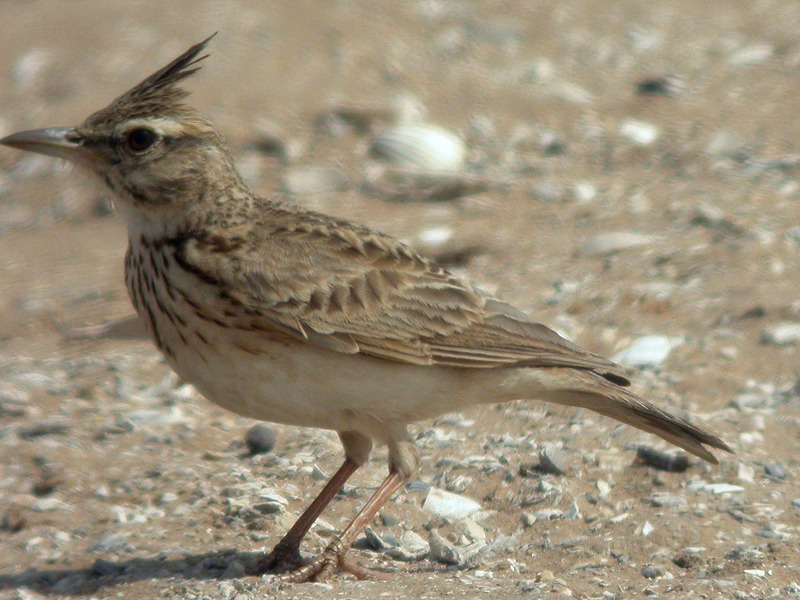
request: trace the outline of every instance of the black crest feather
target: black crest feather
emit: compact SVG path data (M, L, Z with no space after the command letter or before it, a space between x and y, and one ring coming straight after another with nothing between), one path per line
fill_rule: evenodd
M203 41L194 45L167 65L149 76L125 94L132 99L146 99L159 96L166 93L178 94L182 97L188 94L184 89L174 88L175 84L197 72L200 68L198 64L209 56L208 54L198 56L216 34L216 32Z
M189 93L176 85L199 70L199 63L210 55L201 53L216 33L191 47L181 55L165 66L149 76L124 94L115 99L109 106L90 117L89 121L100 122L121 114L128 118L175 111L184 108L180 101Z

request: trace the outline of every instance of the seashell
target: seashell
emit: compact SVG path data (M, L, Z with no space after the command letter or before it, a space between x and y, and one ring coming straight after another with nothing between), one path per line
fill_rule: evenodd
M369 150L372 157L402 168L436 171L458 171L463 165L465 159L466 151L464 143L458 135L436 125L418 123L420 124L402 124L383 131L373 139Z

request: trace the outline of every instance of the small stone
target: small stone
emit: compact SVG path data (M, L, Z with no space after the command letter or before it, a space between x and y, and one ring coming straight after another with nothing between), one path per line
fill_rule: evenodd
M245 443L250 454L259 454L271 452L276 444L276 435L273 427L263 423L257 423L248 429L245 436Z
M682 453L680 454L661 452L651 447L642 445L637 448L637 458L649 466L662 470L670 472L682 472L686 471L690 464L688 457Z
M703 562L702 555L706 549L701 547L687 547L673 557L672 562L677 566L686 569L697 567Z
M27 523L23 513L18 506L12 506L7 509L0 520L0 531L5 531L13 533L21 531L25 527Z
M743 463L740 463L737 468L737 479L745 483L754 483L755 470L751 467Z
M577 520L582 517L579 506L575 501L566 510L563 515L566 520Z
M787 473L785 468L782 464L775 462L769 463L764 466L764 470L767 476L774 479L783 480L787 478Z
M653 369L659 367L666 359L673 348L680 344L680 338L672 338L661 335L651 335L642 337L636 340L627 348L615 354L611 360L615 362L641 369Z
M131 550L131 546L128 541L128 535L124 534L112 534L89 546L88 551L95 553L118 553Z
M624 251L652 244L654 237L649 235L626 231L617 231L598 234L592 236L582 244L579 250L580 254L591 257L606 257Z
M789 322L785 322L769 328L763 331L761 335L761 342L764 344L769 344L777 346L793 346L800 343L800 323Z
M421 560L425 558L430 552L430 547L428 542L412 531L407 531L401 537L399 541L399 546L391 548L386 552L387 555L398 560L409 562Z
M61 434L68 432L70 428L68 424L62 419L57 418L49 420L41 421L28 426L21 427L17 435L24 440L31 440L38 437Z
M668 75L666 76L659 76L646 78L637 82L635 88L637 94L648 96L663 96L670 97L675 95L682 90L685 84L680 80L673 76Z
M598 491L599 498L603 498L607 497L611 490L610 484L604 480L598 480L595 485Z
M444 564L457 565L461 563L461 556L457 549L448 541L439 534L437 530L431 530L428 540L431 557L437 561Z
M707 484L702 487L702 491L715 495L719 495L727 493L740 493L744 492L744 488L741 486L724 483L716 483L712 484Z
M641 574L645 577L649 579L654 579L659 577L663 575L664 571L663 567L652 565L646 565L641 570Z
M570 190L573 199L579 204L588 204L595 200L598 194L595 186L587 182L578 182L573 185Z
M457 520L466 518L481 509L481 505L469 498L433 487L431 487L425 500L422 507L423 509L436 515L445 518Z
M637 530L637 534L641 535L645 537L649 536L655 529L649 521L645 521Z
M178 495L172 492L165 492L157 499L157 504L162 505L169 504L178 501Z
M745 145L743 140L738 136L726 130L720 130L713 135L706 149L706 153L719 157L737 157L743 153Z
M30 505L29 509L34 512L56 512L58 511L63 512L68 510L71 508L69 504L58 498L54 497L50 497L46 498L42 498L37 500Z
M564 475L567 471L567 456L562 450L555 446L548 444L542 447L539 452L539 467L543 472L558 475Z
M655 493L650 496L650 502L657 507L680 507L688 505L686 499L680 496L662 493Z
M90 574L95 577L103 577L113 575L121 571L123 567L116 563L100 558L95 561L95 562L89 569Z
M382 552L397 546L397 543L391 543L385 539L372 529L371 527L367 526L364 530L364 536L369 548L375 551Z
M734 66L745 66L761 64L771 58L775 50L774 46L768 43L762 42L758 42L744 46L733 53L728 59L730 64Z
M477 523L471 519L464 519L454 523L453 532L457 535L463 536L471 542L486 541L486 531Z
M660 134L659 128L653 124L638 120L630 119L623 122L619 129L619 135L627 140L637 146L644 147L651 145L659 138Z
M244 565L240 562L234 559L227 567L223 573L220 577L223 579L238 579L242 577L246 574L246 570ZM249 596L244 596L245 598L249 598Z

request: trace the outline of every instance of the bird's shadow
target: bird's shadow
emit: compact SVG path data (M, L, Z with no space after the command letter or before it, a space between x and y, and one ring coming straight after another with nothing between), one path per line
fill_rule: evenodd
M199 554L185 554L175 558L164 555L123 560L98 559L92 565L81 568L59 568L45 569L33 567L17 573L0 573L0 590L26 588L43 595L78 596L93 594L100 589L146 579L173 579L184 582L195 580L220 580L244 577L264 554L259 552L242 552L231 550L223 550Z

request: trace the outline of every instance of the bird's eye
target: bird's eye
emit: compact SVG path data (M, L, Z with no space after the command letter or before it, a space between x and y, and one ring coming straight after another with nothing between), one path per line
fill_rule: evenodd
M125 142L128 148L135 153L141 153L149 149L158 139L158 135L150 129L141 127L132 130L125 136Z

